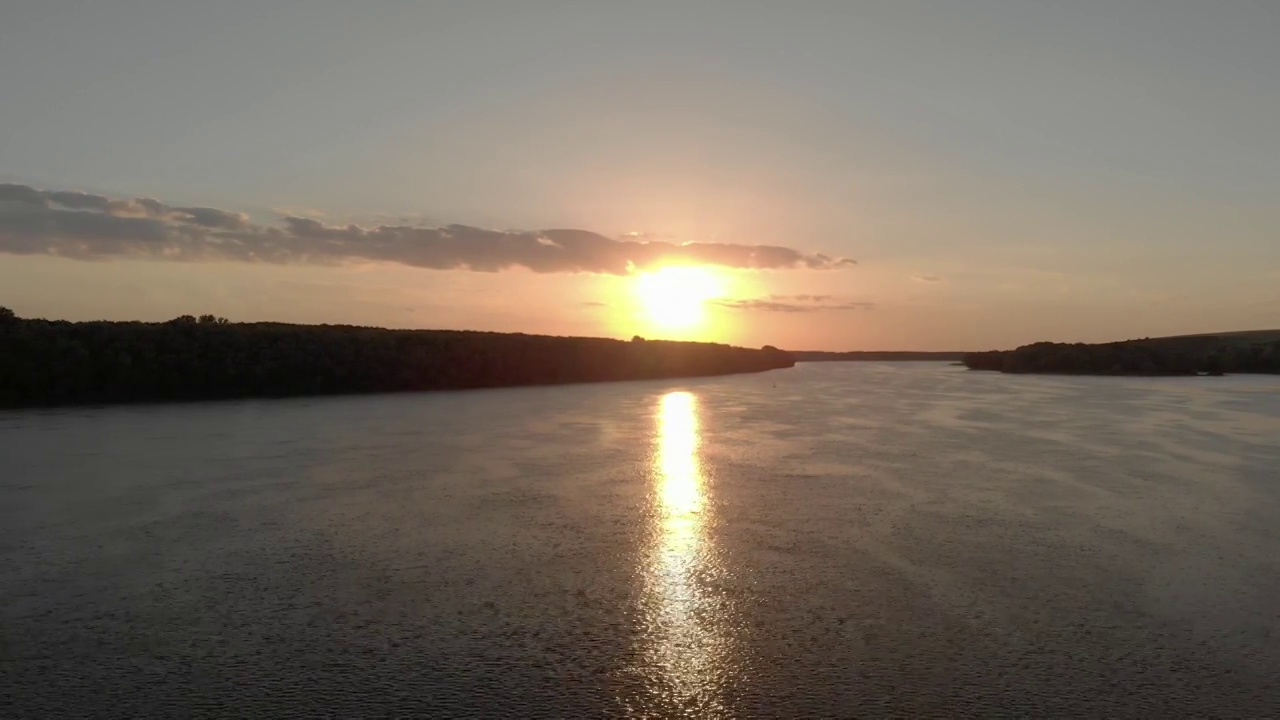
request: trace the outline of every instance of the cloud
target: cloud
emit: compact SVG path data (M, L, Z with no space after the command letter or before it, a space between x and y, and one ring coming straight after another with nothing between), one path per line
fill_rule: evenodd
M928 283L938 283L945 282L945 278L937 275L916 275L912 277L912 279L919 282Z
M142 259L261 262L283 264L339 264L353 262L389 262L424 268L496 272L520 266L539 273L579 272L622 275L669 264L692 264L766 270L799 269L831 270L856 265L855 260L808 253L782 246L723 243L673 243L640 237L611 238L581 229L491 230L461 225L426 227L387 223L370 227L329 225L313 218L290 215L274 226L254 224L243 214L205 207L173 207L151 198L117 199L77 192L40 190L24 185L0 184L0 252L15 254L43 254L83 260Z
M282 216L300 216L320 218L321 217L327 217L327 213L321 210L304 206L285 205L273 206L269 209L276 214Z
M249 227L248 217L241 213L229 213L214 208L196 207L172 208L173 216L184 222L210 228L237 229Z
M776 301L782 301L819 302L823 302L832 299L832 295L812 295L808 294L788 295L782 295L774 294L769 296L770 299Z
M773 295L768 298L748 298L744 299L722 298L710 301L714 304L730 309L748 311L797 313L802 312L868 310L875 309L875 302L832 301L830 295L803 295L785 296Z
M607 303L595 301L589 301L581 303L584 307L608 307Z

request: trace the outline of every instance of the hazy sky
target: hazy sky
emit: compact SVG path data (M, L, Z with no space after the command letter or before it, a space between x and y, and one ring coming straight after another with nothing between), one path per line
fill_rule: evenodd
M682 336L801 349L960 349L1002 347L1038 340L1101 340L1185 332L1280 327L1280 3L1275 0L752 2L459 1L452 2L5 0L0 6L0 284L0 302L26 317L156 319L209 311L235 319L490 329L558 334ZM683 331L655 326L636 309L636 275L672 262L706 264L723 293L708 303L705 323Z

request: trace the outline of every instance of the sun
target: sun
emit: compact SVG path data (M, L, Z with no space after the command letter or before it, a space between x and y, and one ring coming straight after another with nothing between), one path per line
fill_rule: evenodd
M634 279L634 290L642 311L655 328L663 330L686 330L698 327L704 322L707 301L724 295L724 281L714 273L704 268L692 266L668 266L655 271L639 273Z

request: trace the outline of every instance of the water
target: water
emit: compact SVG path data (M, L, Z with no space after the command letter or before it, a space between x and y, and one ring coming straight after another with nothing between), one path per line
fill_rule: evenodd
M1147 379L1034 377L972 373L943 364L809 364L764 374L709 379L446 393L0 413L0 706L8 717L105 716L753 717L964 716L1257 717L1280 712L1280 377Z

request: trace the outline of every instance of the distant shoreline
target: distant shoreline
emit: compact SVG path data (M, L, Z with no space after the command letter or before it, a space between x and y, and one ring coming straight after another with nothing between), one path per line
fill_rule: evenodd
M886 361L961 361L968 353L961 351L950 352L918 351L861 351L839 352L813 351L788 351L799 362L863 362Z
M971 369L1017 374L1095 375L1165 377L1188 376L1219 376L1227 374L1280 374L1280 331L1267 330L1132 340L1100 344L1040 342L1011 350L968 353L961 362Z
M751 349L708 343L562 337L472 331L402 330L349 326L266 323L234 323L212 316L184 316L168 322L76 322L21 319L0 311L0 408L39 407L452 390L711 376L756 372L793 367L794 357L775 348Z

